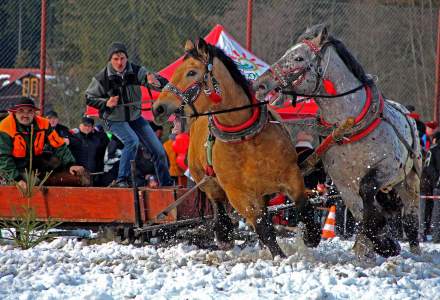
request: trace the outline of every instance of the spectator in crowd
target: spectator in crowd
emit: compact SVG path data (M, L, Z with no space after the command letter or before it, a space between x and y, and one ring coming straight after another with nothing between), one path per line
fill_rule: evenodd
M16 182L22 189L26 189L26 184L24 174L26 168L29 168L31 139L33 146L33 154L32 158L33 168L38 170L42 174L54 168L58 170L67 168L72 175L82 175L84 172L84 167L76 165L75 160L64 141L50 125L48 119L36 115L36 111L39 110L35 105L33 100L24 96L14 106L9 109L10 114L0 122L0 172L7 180ZM59 161L60 166L49 165L43 154L46 148L51 150L53 156Z
M300 164L304 161L314 152L314 148L312 144L314 139L312 135L304 131L299 131L296 136L296 142L295 146L298 157L298 164ZM324 167L321 161L315 166L314 171L308 175L304 177L305 187L309 189L316 189L318 186L318 184L324 184L326 180L326 174L324 170Z
M137 186L147 186L155 188L157 187L157 182L155 169L152 160L152 156L141 144L138 148L138 150L135 161L136 163L136 182Z
M108 136L106 131L105 131L103 126L100 124L96 124L93 129L93 132L97 134L101 142L101 144L105 145L109 145L108 144L110 140ZM104 162L103 160L99 160L97 163L97 169L102 170L103 170L104 166ZM105 148L104 151L105 153Z
M166 155L161 143L149 124L141 117L141 93L140 86L145 85L154 89L161 90L167 80L149 71L144 67L136 65L128 61L127 49L123 43L115 42L108 48L108 63L92 80L86 92L86 98L87 104L99 110L100 117L105 120L109 130L121 140L124 145L120 162L118 177L115 183L115 187L127 187L130 174L130 161L135 159L139 142L151 154L160 186L172 185L172 180L169 174Z
M7 117L8 116L8 112L4 110L0 110L0 121Z
M428 152L426 157L422 174L421 187L421 194L427 196L440 196L440 148L439 144L440 140L440 132L435 132L432 137L432 144ZM421 199L420 204L420 221L421 227L420 234L422 240L426 240L426 236L432 232L433 241L440 243L440 200L425 199Z
M159 140L161 140L163 137L163 126L157 125L153 122L151 121L149 121L149 123L151 127L155 133Z
M71 133L68 127L65 126L59 123L59 118L57 112L53 111L49 111L46 115L46 117L49 121L50 122L50 126L57 132L59 136L63 138L66 144L69 145L70 141Z
M88 117L83 117L79 126L79 132L74 134L73 135L69 146L74 157L77 163L87 169L92 174L92 184L95 186L100 186L99 173L103 171L105 150L108 143L108 138L102 139L99 134L93 130L94 120Z
M110 132L108 132L109 136L109 142L106 149L104 157L104 173L101 177L101 182L103 186L108 186L112 184L112 182L116 181L118 174L120 158L122 154L122 150L124 146L120 140L114 135Z
M110 141L107 146L104 157L104 173L102 177L101 176L103 186L112 186L114 182L117 178L119 167L120 159L124 145L122 143L115 135L111 134ZM152 181L152 177L156 178L155 175L155 169L150 156L148 152L141 146L139 146L135 161L136 161L136 175L135 177L137 186L146 186L151 179Z
M182 129L181 122L176 117L170 136L169 134L169 138L163 145L168 157L169 165L169 172L175 183L177 183L179 177L184 176L185 170L187 169L177 163L177 155L178 155L175 151L173 146L176 140L176 136L182 133Z
M420 119L420 114L417 113L415 107L412 105L407 105L406 108L407 108L409 112L408 116L414 119L416 123L417 128L420 141L421 145L423 145L423 143L422 139L425 134L426 130L426 126Z
M424 149L426 152L429 151L430 147L432 143L432 137L434 134L434 133L438 131L438 122L436 121L428 121L430 122L426 122L426 129L425 133L422 138L423 146L424 144Z

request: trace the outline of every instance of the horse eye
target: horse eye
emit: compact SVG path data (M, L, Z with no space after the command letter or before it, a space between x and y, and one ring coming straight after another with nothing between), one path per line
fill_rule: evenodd
M296 57L294 60L298 62L305 60L301 57Z
M187 77L191 77L196 75L197 74L194 70L190 70L187 74Z

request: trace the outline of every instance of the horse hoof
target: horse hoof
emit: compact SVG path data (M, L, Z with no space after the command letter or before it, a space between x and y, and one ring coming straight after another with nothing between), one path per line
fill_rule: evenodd
M226 241L217 241L216 244L218 248L218 250L226 251L232 249L234 246L234 241L224 242Z
M288 258L287 257L285 253L284 255L284 252L278 247L276 247L272 248L268 247L270 252L272 256L272 258L274 258L278 256L279 257L282 259Z
M319 223L315 223L307 225L304 227L303 236L303 240L305 245L310 248L314 248L318 246L321 240L321 227Z
M411 245L410 248L410 252L416 255L421 255L422 253L421 249L419 245Z
M280 253L276 255L271 255L274 257L272 258L279 257L280 259L284 259L287 258L286 254L285 254L282 252L280 252Z
M395 256L399 255L401 250L400 245L398 242L391 238L388 237L382 240L374 241L373 240L374 247L374 251L378 254L386 258L388 257Z
M375 255L372 249L373 249L373 244L365 235L359 234L356 236L356 240L354 245L353 248L354 251L356 256L359 260L370 259L374 258Z

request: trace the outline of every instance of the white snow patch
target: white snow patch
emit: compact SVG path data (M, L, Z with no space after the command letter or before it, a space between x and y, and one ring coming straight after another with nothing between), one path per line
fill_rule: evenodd
M379 257L368 262L358 262L351 249L354 241L344 241L337 238L323 242L315 249L306 248L299 239L279 239L281 246L290 256L286 259L272 258L267 250L255 245L242 249L236 247L228 251L207 251L185 244L164 248L153 246L134 247L121 245L113 242L100 245L89 245L71 238L58 238L48 243L43 243L32 249L21 250L8 245L0 245L0 299L218 299L425 299L437 299L440 294L440 244L422 243L423 256L417 256L410 253L406 244L402 244L402 252L399 256L387 259Z

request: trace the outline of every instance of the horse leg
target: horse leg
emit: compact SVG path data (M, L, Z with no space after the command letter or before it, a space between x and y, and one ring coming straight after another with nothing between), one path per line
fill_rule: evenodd
M419 224L418 213L418 207L420 183L418 176L412 169L407 175L406 180L394 187L398 193L402 201L404 206L404 210L402 224L403 222L403 228L408 239L411 252L415 254L421 254L421 250L419 246L418 233Z
M267 211L267 208L264 208L262 215L255 220L255 230L258 236L262 243L268 247L272 255L272 257L279 256L286 259L286 256L281 249L278 244L276 240L276 236L274 227L272 222Z
M299 169L294 168L288 178L289 182L289 187L287 190L288 195L295 201L295 205L298 209L299 213L299 220L304 223L303 234L303 238L304 244L308 247L317 247L321 240L321 224L315 221L315 212L312 206L306 197L305 192L303 180Z
M361 179L359 193L363 201L364 210L363 213L363 218L362 231L373 244L373 248L375 252L384 257L397 256L400 252L400 245L394 239L387 230L386 218L384 216L376 203L375 196L381 185L378 180L378 169L372 169Z
M263 198L256 200L255 195L251 195L237 190L238 189L230 189L228 192L228 198L233 207L236 209L238 213L246 219L246 222L252 226L257 234L260 241L268 248L271 253L272 257L278 256L285 258L286 256L277 243L276 238L275 230L269 215Z
M363 217L363 201L356 189L354 189L349 186L344 182L339 182L337 185L338 190L340 193L344 203L352 214L355 221L355 226L356 228L355 233L356 237L355 242L352 249L355 253L356 257L360 259L371 257L375 256L374 255L372 242L365 236L365 234L358 230L361 226Z
M233 236L233 232L234 226L232 223L231 219L227 213L225 206L225 201L215 201L214 205L216 206L215 210L214 223L214 229L217 246L221 249L224 250L232 248L234 243Z
M214 181L209 181L202 189L206 194L212 205L214 216L214 220L213 226L216 242L218 247L223 250L230 249L233 245L233 231L234 227L230 218L226 211L225 205L225 201L227 201L226 195L222 188Z

